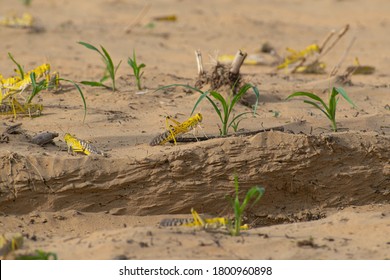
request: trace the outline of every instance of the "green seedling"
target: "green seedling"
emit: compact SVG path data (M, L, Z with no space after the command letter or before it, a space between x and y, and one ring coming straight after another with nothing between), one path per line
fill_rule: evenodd
M63 81L71 83L75 86L79 93L82 99L84 107L84 116L83 123L85 120L87 108L85 99L82 91L78 84L71 80L60 78L58 73L51 75L49 74L50 70L50 64L44 64L29 72L25 73L23 68L14 58L11 53L8 53L9 58L14 62L18 69L14 70L20 75L21 82L20 89L14 90L14 93L21 92L28 88L31 88L31 92L27 98L24 105L28 105L31 104L35 96L43 90L57 88L59 81ZM45 78L37 81L37 76ZM1 98L5 97L0 95ZM7 95L11 96L12 94Z
M220 135L224 136L228 135L228 131L231 126L236 132L239 122L243 119L245 115L252 113L250 112L244 112L237 115L232 114L233 109L237 103L241 98L248 90L252 88L256 96L256 101L253 107L253 115L255 115L257 109L259 97L259 93L258 88L250 84L246 84L234 95L232 94L225 99L221 94L215 91L207 92L203 92L195 104L192 111L191 116L201 101L206 97L209 102L211 103L221 122L222 126L220 129ZM222 109L218 108L217 101L221 104ZM210 96L213 98L212 100Z
M26 102L27 104L31 103L33 99L37 94L43 90L48 89L52 89L50 88L55 86L53 85L49 85L47 80L46 79L42 80L37 83L36 79L36 75L33 71L30 75L31 80L32 88L31 94L28 97ZM83 123L85 120L87 111L87 107L84 95L79 85L73 81L68 79L61 78L57 78L58 81L63 81L71 83L75 86L81 96L84 108L84 112Z
M112 85L111 89L114 91L116 90L115 83L115 76L118 69L122 61L119 62L117 66L114 66L114 64L111 58L111 57L107 51L103 46L100 46L102 51L101 51L94 46L88 43L82 42L77 42L80 44L84 46L89 49L93 50L99 53L101 56L106 67L104 76L101 78L99 82L91 81L81 81L82 84L92 86L98 86L102 87L111 88L102 83L109 78L111 79Z
M232 126L234 132L236 133L238 130L239 123L244 119L246 118L243 117L241 118L240 118L236 120L233 121L231 125L231 128ZM235 116L233 113L233 118L234 120Z
M15 259L18 260L57 260L57 254L56 254L52 252L46 252L42 250L35 250L35 252L30 254L26 254L17 256Z
M18 69L19 70L14 70L20 74L21 80L25 79L24 78L24 71L22 66L17 62L16 61L13 57L11 53L8 53L9 58L14 62Z
M201 93L201 95L194 105L191 115L192 115L201 101L205 98L210 102L218 116L221 122L222 127L220 127L220 135L224 136L228 135L228 131L231 126L236 132L239 124L246 114L251 114L256 115L257 108L259 99L259 92L256 86L249 84L245 84L234 96L232 92L226 99L220 94L216 91L206 91L204 92L199 89L192 87L188 85L180 84L173 84L157 89L158 90L175 86L181 86ZM253 112L244 112L234 116L233 110L235 106L245 93L252 88L256 96L256 101L253 107ZM220 109L217 104L219 102L222 108Z
M242 203L240 203L239 196L239 189L238 176L234 174L235 198L229 198L234 211L234 224L230 226L229 232L233 236L239 236L240 234L243 213L249 202L254 199L252 206L254 206L260 199L263 195L265 191L264 187L255 186L249 189Z
M309 104L320 110L321 112L325 114L327 118L331 121L331 125L334 132L337 132L336 115L336 109L338 101L338 93L348 102L354 107L356 107L355 105L345 92L344 89L340 88L333 87L329 99L328 106L319 96L309 92L296 92L288 96L287 99L295 97L299 97L301 96L310 98L315 101L308 100L304 100L304 102Z
M33 71L30 75L31 80L32 90L31 94L28 96L26 104L27 103L31 103L33 99L37 94L43 90L47 89L48 87L47 81L45 79L40 81L37 83L36 79L36 75Z
M147 66L143 63L139 65L137 64L135 50L133 50L133 58L128 58L128 62L129 66L133 69L133 71L137 84L138 91L142 89L141 84L141 78L144 72L141 72L141 69Z

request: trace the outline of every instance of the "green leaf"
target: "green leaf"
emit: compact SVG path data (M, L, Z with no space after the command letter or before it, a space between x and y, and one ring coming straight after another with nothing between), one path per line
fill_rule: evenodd
M212 91L211 90L210 95L213 97L221 103L225 116L226 117L228 113L228 108L229 108L227 103L223 96L217 92L216 91Z
M327 118L331 119L331 116L327 113L329 112L327 112L316 103L308 100L304 100L303 102L311 105L315 107L321 111L325 114Z
M103 76L99 81L99 83L102 83L111 77L107 75ZM95 83L94 81L93 83Z
M105 63L106 68L105 70L107 71L112 81L112 88L110 88L114 91L116 90L115 85L115 76L116 72L118 69L121 62L121 60L115 68L113 62L109 54L106 49L102 46L100 46L103 52L103 53L93 45L83 42L77 42L80 44L86 47L99 53L103 59L104 65ZM106 78L106 72L104 76L100 81L100 82L104 81ZM110 87L105 87L108 88Z
M207 98L208 100L212 105L214 109L218 115L221 121L222 122L223 122L223 118L220 110L216 104L208 95L209 94L211 94L207 91L201 94L201 95L195 104L191 113L191 115L192 115L199 104L203 99L203 98Z
M328 111L328 107L322 99L316 95L312 93L306 92L295 92L287 97L286 99L289 99L293 97L297 97L301 96L308 97L314 100L318 101L322 104L326 111Z
M133 69L133 71L136 67L136 65L134 61L130 58L128 58L128 63Z
M103 46L100 46L104 53L106 62L107 68L112 79L113 77L114 79L114 65L112 60L109 54Z
M337 91L341 96L355 108L357 107L354 103L348 96L346 92L345 93L344 89L339 87L340 88L333 88L333 90Z
M101 52L101 51L97 49L97 48L92 45L88 43L82 42L81 41L79 42L78 43L88 48L89 49L93 50L97 52L104 58L104 56Z
M33 88L36 88L37 87L36 80L36 76L35 72L31 72L30 77Z
M237 126L241 120L245 118L239 119L243 116L247 114L251 114L251 112L244 112L239 114L238 115L233 117L233 118L229 124L228 127L231 127L233 123L237 120L238 120Z
M100 82L90 81L81 81L80 83L84 85L86 85L94 87L107 87L107 86Z
M241 98L252 86L249 84L245 84L234 97L231 102L230 105L229 109L229 113L231 112L233 108L236 104Z
M75 86L79 93L82 99L82 100L84 107L84 113L83 122L84 122L86 117L87 111L87 107L85 98L83 93L81 89L78 84L71 80L66 79L62 78L58 79L61 81L71 82L69 83L71 83ZM81 83L83 83L82 81Z
M262 187L254 186L256 187L252 187L247 193L243 202L241 206L241 211L245 211L244 210L249 202L252 198L255 198L254 203L253 201L252 206L258 202L259 200L263 195L265 191L266 190Z
M336 97L338 94L338 92L333 88L331 95L329 99L329 111L328 109L329 114L334 121L336 114L336 110L337 102Z
M122 60L120 60L120 62L118 64L115 68L114 74L116 74L117 71L122 62Z
M11 54L12 53L8 53L8 55L10 58L16 65L19 71L21 78L22 81L24 78L24 71L20 64L16 62L16 61Z

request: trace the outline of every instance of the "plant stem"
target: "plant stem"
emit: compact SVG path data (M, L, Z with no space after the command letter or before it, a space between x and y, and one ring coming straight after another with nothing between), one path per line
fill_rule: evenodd
M336 121L337 120L333 119L331 121L332 128L334 132L337 132L337 126Z
M200 50L196 50L195 52L196 58L198 69L198 75L200 76L204 74L203 64L202 59L202 55Z
M247 56L247 53L243 52L240 49L236 54L236 55L233 61L231 66L230 73L234 74L238 74L242 65L244 61Z
M234 231L232 235L235 236L239 236L240 234L241 220L241 216L240 214L240 218L236 218L235 220Z

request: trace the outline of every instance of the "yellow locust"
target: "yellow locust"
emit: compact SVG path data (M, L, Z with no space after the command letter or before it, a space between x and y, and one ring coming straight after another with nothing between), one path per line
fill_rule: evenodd
M160 222L160 226L168 227L171 226L178 226L199 227L210 229L225 228L230 225L230 221L226 218L222 217L208 218L203 218L192 208L191 210L192 218L181 218L165 219ZM248 225L244 225L240 228L244 230L248 229Z
M15 98L16 94L22 94L28 87L32 85L31 74L34 73L36 81L42 80L44 78L46 82L45 86L47 89L54 88L58 87L59 76L57 72L50 76L50 64L45 63L28 72L24 74L24 80L19 76L4 78L0 74L0 114L2 115L12 113L16 116L17 114L22 115L27 115L31 116L31 114L39 115L43 108L43 106L39 104L35 104L27 103L22 104ZM6 100L8 104L4 103Z
M81 153L87 155L94 154L106 156L106 154L95 147L89 143L83 140L81 140L75 137L68 133L66 133L64 137L64 139L67 145L68 149L68 153Z
M166 125L168 130L160 134L151 140L150 144L151 146L162 145L170 141L174 141L175 145L176 143L176 137L181 134L189 132L189 131L197 126L203 119L202 115L198 112L197 114L191 117L187 120L181 123L177 121L170 117L166 117ZM169 125L168 122L169 120L173 122L175 124L173 125Z

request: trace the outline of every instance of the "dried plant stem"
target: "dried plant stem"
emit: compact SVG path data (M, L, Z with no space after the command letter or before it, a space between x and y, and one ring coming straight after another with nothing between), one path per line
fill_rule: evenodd
M322 50L320 57L322 57L326 55L339 41L346 33L349 29L349 24L348 24L339 32L337 37L333 42L326 50Z
M202 55L200 50L196 50L195 52L197 64L198 70L198 74L199 76L204 74L204 71L202 59Z
M344 28L340 30L337 37L327 49L326 46L330 41L331 39L335 34L337 32L333 29L324 39L319 47L319 52L312 61L313 62L308 62L307 65L309 64L313 64L320 61L323 57L324 56L333 48L346 33L349 29L349 25L347 24ZM304 59L290 72L293 73L301 66L308 61Z
M347 48L344 52L341 58L337 64L335 65L330 74L330 77L335 76L340 68L342 64L346 58L352 47L356 39L356 37L353 37L349 44Z
M334 30L332 30L323 41L320 45L320 54L325 48L325 47L330 40L332 38L336 31Z
M236 55L233 61L230 69L229 72L236 75L238 74L242 65L244 61L247 56L247 53L245 53L240 50L236 53Z
M145 4L141 11L138 14L135 18L125 29L125 33L130 33L135 26L140 23L144 16L147 14L151 7L151 4L149 3L147 4Z

